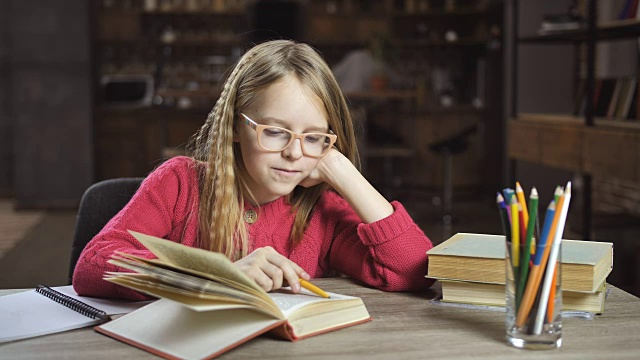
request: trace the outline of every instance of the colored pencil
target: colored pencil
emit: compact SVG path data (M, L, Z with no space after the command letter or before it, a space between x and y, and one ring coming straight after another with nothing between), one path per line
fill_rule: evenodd
M515 193L517 197L519 203L522 208L522 211L524 219L525 224L528 224L529 220L529 213L527 207L524 191L519 182L516 182L516 188Z
M533 261L534 265L540 264L543 252L545 247L549 232L551 228L555 214L556 208L556 203L553 199L549 204L546 210L544 223L542 231L540 235L540 239L537 244L536 248L537 248Z
M503 191L505 202L507 204L511 204L511 200L512 198L515 194L514 190L510 188L504 188Z
M511 214L510 213L507 203L505 199L500 192L497 192L497 194L501 196L499 196L500 200L498 203L499 208L504 209L507 217L507 225L509 229L508 230L510 231Z
M520 204L518 204L519 218L519 227L521 256L521 259L524 254L524 248L526 240L527 224L524 219L524 214L522 210L522 208ZM520 262L521 266L523 264L522 259Z
M564 192L561 186L557 186L554 192L554 199L556 203L557 203L560 196L563 195Z
M531 258L531 250L533 247L532 241L535 228L535 225L537 218L539 196L535 186L531 191L529 199L529 209L531 210L529 220L527 227L526 239L523 251L523 259L520 271L520 276L517 287L517 292L516 297L521 300L528 274L530 258Z
M514 197L512 197L510 205L511 217L511 230L512 252L512 261L515 269L518 270L520 258L520 235L519 224L520 220L518 203Z
M541 279L548 260L551 247L551 240L556 231L560 216L561 211L555 211L552 224L547 235L547 239L543 240L545 242L543 251L542 252L539 245L536 254L536 258L539 258L539 262L536 265L535 261L530 273L525 290L522 301L518 309L516 320L516 326L520 327L524 325L526 318L528 317L537 293L541 283ZM561 196L556 208L562 208L562 204L564 200L564 196Z
M507 242L510 243L511 239L510 228L509 211L504 201L504 197L497 191L496 202L498 207L502 228L504 233L506 237Z
M328 294L324 291L318 287L303 279L299 279L300 286L310 291L315 294L320 296L324 298L330 298L329 294Z
M558 265L556 262L556 266L555 268L550 291L549 296L547 311L547 322L550 323L553 321L553 315L555 303L556 292L557 278Z
M569 182L565 188L564 195L560 198L563 203L561 207L559 221L556 230L553 234L554 235L551 253L550 253L547 267L546 268L545 276L540 299L540 304L536 318L533 333L537 335L541 334L544 317L548 309L547 309L552 281L555 275L556 265L560 249L560 246L565 225L569 205L571 197L571 182Z
M504 201L504 198L500 192L497 192L496 201L497 204L502 227L506 240L506 251L508 252L509 260L512 259L510 226L509 211ZM512 272L511 276L516 276L513 272L513 264L511 260L510 261L510 265L512 265L507 268Z

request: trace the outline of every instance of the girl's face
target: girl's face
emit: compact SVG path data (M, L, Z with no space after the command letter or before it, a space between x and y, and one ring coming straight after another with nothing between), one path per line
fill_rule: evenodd
M296 139L284 150L277 152L268 151L261 148L258 143L257 132L251 126L247 125L240 114L236 120L236 129L234 141L239 142L244 165L250 177L248 185L258 204L264 204L275 200L291 193L300 182L307 177L317 164L320 159L303 155L301 147L300 139ZM258 124L277 126L298 133L319 132L328 134L328 125L322 100L304 85L295 76L287 76L272 84L263 91L251 107L242 112Z

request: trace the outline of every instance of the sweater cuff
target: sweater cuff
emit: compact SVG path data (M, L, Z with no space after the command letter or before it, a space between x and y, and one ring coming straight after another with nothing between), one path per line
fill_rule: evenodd
M370 224L359 224L357 231L360 237L365 245L377 245L389 241L391 241L407 232L411 227L416 226L414 222L400 202L394 201L390 203L394 209L394 213L385 218Z

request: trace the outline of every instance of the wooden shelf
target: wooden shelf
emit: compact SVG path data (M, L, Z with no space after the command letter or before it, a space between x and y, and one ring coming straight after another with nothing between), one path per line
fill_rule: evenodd
M482 8L470 7L460 8L452 11L448 11L443 9L434 10L430 10L425 12L420 12L418 11L409 13L404 11L396 11L394 16L401 19L404 18L442 18L451 17L480 16L484 16L488 15L487 9L483 7Z
M640 181L640 124L627 124L621 126L609 120L600 119L595 122L605 124L601 126L586 126L582 118L570 115L542 114L521 114L509 122L507 147L509 159L522 160L558 168L597 176L635 181Z
M246 16L246 10L242 9L238 9L218 11L211 9L200 9L191 11L184 9L177 9L164 11L162 10L156 10L150 11L138 8L130 8L126 9L120 8L104 8L98 10L102 14L112 16L124 16L128 15L139 16L194 16Z
M314 47L319 48L345 48L349 49L354 48L363 48L367 46L366 41L352 40L339 40L321 39L319 40L309 40L306 42Z
M177 98L181 97L196 98L205 98L216 99L220 96L221 90L218 88L201 88L196 90L174 89L160 89L156 90L155 95L165 97L173 97Z
M144 16L198 16L196 17L207 16L214 17L219 16L226 17L233 16L242 17L246 16L246 11L241 9L237 10L218 11L210 10L203 10L191 11L183 10L161 11L160 10L154 11L141 11L140 14Z
M330 20L335 19L353 20L354 19L362 20L360 19L369 20L385 20L388 15L383 13L363 13L352 11L348 12L338 12L334 13L322 12L314 12L312 15L313 18L326 18Z
M514 120L556 124L564 124L580 126L584 123L584 119L579 116L570 115L566 114L557 114L535 113L520 113Z
M377 91L373 90L369 91L358 91L345 93L346 97L351 100L379 100L402 99L415 99L417 96L417 92L409 90L394 90L391 89L387 90L383 90Z
M514 120L531 121L545 123L565 124L566 125L572 124L584 126L584 117L580 116L563 114L553 114L531 113L520 113ZM625 121L603 118L594 118L595 126L600 128L627 129L637 130L640 131L640 120Z
M418 39L412 40L403 40L398 42L403 46L410 47L463 47L467 46L472 47L476 47L485 46L489 40L485 38L476 39L478 38L463 38L455 41L437 40Z
M640 36L640 20L632 19L626 19L607 22L603 22L597 25L595 41L631 38L635 38ZM537 44L587 42L589 38L588 29L578 29L574 30L559 31L546 34L533 35L520 37L519 40L522 43Z

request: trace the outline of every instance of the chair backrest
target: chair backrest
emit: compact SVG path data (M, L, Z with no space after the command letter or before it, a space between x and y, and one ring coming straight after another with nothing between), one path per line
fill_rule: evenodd
M71 256L69 270L69 284L71 284L73 273L77 262L82 251L86 245L107 223L114 216L127 204L138 189L141 183L144 178L117 178L102 181L94 184L87 189L83 195L78 211L73 241L71 251Z

